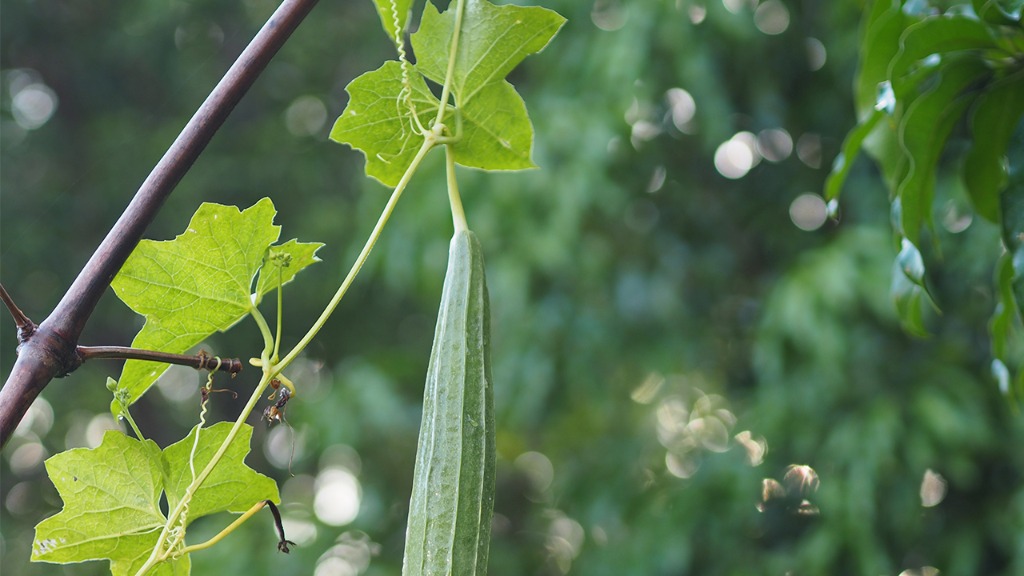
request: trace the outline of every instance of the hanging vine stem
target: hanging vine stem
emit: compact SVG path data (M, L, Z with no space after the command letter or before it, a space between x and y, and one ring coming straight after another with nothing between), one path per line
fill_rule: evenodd
M278 362L273 362L271 358L275 345L275 340L266 321L255 307L250 311L264 336L265 346L261 358L249 361L263 368L262 378L222 443L208 464L192 481L175 509L171 511L152 553L135 576L142 576L151 570L158 563L181 553L188 548L175 552L174 547L181 540L175 535L173 541L169 542L169 537L181 518L193 496L222 458L268 386L310 343L336 308L366 261L403 192L427 153L439 143L440 136L433 131L427 131L424 142L396 187L358 257L333 298L307 333L286 356Z
M240 430L245 421L251 413L265 390L270 385L269 368L264 368L263 376L219 448L210 461L189 485L179 503L169 515L162 531L150 556L135 575L142 576L147 573L157 564L175 555L171 546L165 547L164 543L168 543L168 537L197 491L223 457ZM265 350L264 355L269 356L269 350Z
M412 177L428 153L438 144L449 144L456 139L447 135L443 123L447 102L451 97L451 84L453 79L464 10L465 0L457 0L457 10L447 71L437 116L431 130L422 130L424 141L396 186L361 251L333 297L315 322L295 346L278 362L279 335L273 335L261 313L254 307L250 310L264 337L265 345L261 358L249 361L263 369L262 378L223 442L202 472L195 476L175 510L171 512L153 551L136 576L143 576L158 563L170 557L199 547L186 547L176 553L173 549L184 536L184 532L165 549L162 543L167 542L168 536L187 510L188 503L224 455L265 390L282 371L301 354L330 318L365 263ZM454 223L457 229L467 225L455 177L455 162L450 146L446 146L446 156L449 197L452 207ZM226 534L261 508L263 504L258 504L221 533ZM396 45L399 45L401 30L398 24L396 3L392 0L392 16L396 23ZM418 123L414 109L410 107L414 120ZM206 547L215 543L211 541L198 546ZM403 77L403 83L411 84L407 77ZM399 47L400 56L404 53L404 47ZM219 534L213 540L224 537ZM408 98L411 104L411 89Z
M463 15L465 11L465 0L457 0L455 19L454 26L449 54L449 59L444 82L437 115L434 124L439 125L443 123L445 111L451 92L451 86L454 76L454 71L457 58L459 41L461 34Z
M292 362L308 345L320 330L337 307L366 261L403 192L417 169L428 152L438 144L438 137L428 130L422 145L393 191L376 224L352 267L327 306L313 325L291 351L274 366L270 376L275 376Z
M468 229L467 221L458 187L455 171L454 153L452 151L451 146L445 146L446 160L446 167L447 185L455 232L463 231Z
M395 31L394 41L399 58L402 74L402 83L403 87L398 97L396 105L401 106L403 102L408 106L411 114L411 128L422 134L427 131L419 120L417 111L412 97L413 93L411 82L411 64L408 59L404 44L403 30L397 8L397 0L390 0L390 5L392 20ZM403 137L405 127L403 122Z

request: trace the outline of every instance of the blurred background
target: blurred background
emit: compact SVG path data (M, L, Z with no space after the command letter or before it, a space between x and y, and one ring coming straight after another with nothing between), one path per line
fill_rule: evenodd
M490 570L492 575L877 574L1024 574L1024 421L991 380L986 322L994 306L991 284L998 230L973 215L952 167L939 173L936 222L945 260L928 268L942 313L927 319L932 337L917 340L901 331L888 293L894 249L885 188L869 160L858 161L844 194L839 221L827 220L819 191L844 134L855 122L851 95L863 2L796 0L542 0L570 20L546 51L526 60L509 78L526 100L535 128L534 172L458 174L468 217L485 249L492 302L494 371L498 433L497 493ZM27 315L39 322L48 314L173 138L276 5L272 0L109 2L5 0L0 25L0 279ZM255 416L250 466L279 480L291 553L279 554L271 517L259 515L211 550L193 554L194 573L341 576L399 574L423 385L451 231L440 153L420 171L353 289L300 364L288 372L300 391L287 407L287 424L269 428ZM256 83L165 206L146 236L166 240L181 232L203 200L246 207L269 195L278 207L283 239L324 242L321 259L285 290L285 346L303 335L347 271L387 199L387 190L362 174L363 156L326 138L346 102L345 84L394 55L371 2L321 2ZM5 576L108 573L106 562L63 566L28 563L34 526L62 505L42 466L46 457L73 447L95 446L112 422L104 380L119 373L119 363L97 361L48 386L0 457L0 552ZM145 434L165 447L197 422L201 375L173 368L132 411ZM82 345L128 345L142 322L109 292L83 334ZM262 342L249 321L203 345L221 356L249 358ZM0 371L6 376L15 358L15 328L6 320L0 336ZM223 515L197 521L188 536L200 543L231 521ZM244 401L216 394L212 410L222 420L236 417ZM256 383L252 370L223 385L244 391Z

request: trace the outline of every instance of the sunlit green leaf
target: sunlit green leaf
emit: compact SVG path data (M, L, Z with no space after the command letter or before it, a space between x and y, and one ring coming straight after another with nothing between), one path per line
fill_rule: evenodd
M272 224L276 211L271 200L264 198L243 212L233 206L205 203L196 211L184 233L169 241L142 240L112 283L115 292L132 310L146 317L145 325L132 342L133 347L172 353L183 353L218 331L226 330L243 318L253 306L253 280L262 265L267 248L279 237L280 227ZM131 360L126 363L118 383L119 391L129 404L139 398L167 368L165 364ZM288 272L291 276L316 259L307 253L312 245L297 245L285 249L302 252L302 257L295 261L295 269ZM269 282L260 285L255 300L274 286ZM120 405L115 401L111 408L117 413Z
M482 90L492 83L501 81L527 56L544 49L566 20L555 12L540 7L496 6L485 0L466 0L451 86L459 107L465 106ZM412 37L412 44L419 59L416 65L427 78L440 84L445 81L452 39L456 24L455 1L443 15L429 1L425 7L420 28Z
M511 84L503 80L488 85L464 106L460 108L462 123L462 137L452 148L456 162L462 165L484 169L501 170L511 170L531 168L535 166L531 158L533 131L524 103Z
M244 424L222 458L190 501L188 515L189 522L199 517L223 511L243 512L256 503L268 499L276 503L280 501L276 482L245 465L244 458L249 453L252 427ZM192 481L192 469L197 475L208 464L227 436L232 426L229 422L221 422L200 431L199 442L191 467L190 458L195 441L196 427L184 439L167 447L163 453L163 468L165 476L168 507L172 510L177 506Z
M159 505L162 483L159 447L154 442L136 440L116 431L107 431L99 447L92 449L78 448L58 454L45 461L47 472L64 502L63 511L37 524L32 556L33 561L64 563L109 559L113 575L134 575L149 556L166 521ZM188 574L189 561L186 557L162 565L157 574Z
M346 88L350 98L348 105L334 125L330 136L333 141L346 144L363 152L366 158L366 173L388 186L396 186L425 140L418 130L429 125L437 111L438 102L428 89L422 77L413 66L406 76L413 91L409 100L401 96L405 86L402 65L396 61L388 61L377 70L363 74L351 82ZM409 104L415 108L420 125L415 122Z
M533 130L523 102L513 87L504 80L505 76L527 56L543 49L566 20L556 13L539 7L495 6L483 0L467 0L463 17L452 78L451 89L461 116L461 139L453 147L456 162L467 166L496 170L511 170L534 167L531 157ZM443 85L446 78L453 34L456 26L455 2L442 14L429 2L425 8L420 30L411 39L418 57L418 69L430 80Z
M374 0L376 6L384 29L390 39L395 40L397 35L396 31L400 30L404 32L407 26L410 13L414 0Z
M969 89L971 85L986 75L989 71L979 62L970 58L947 63L937 75L937 83L909 104L899 122L899 141L908 162L907 171L901 178L897 191L902 207L902 233L917 245L921 226L926 223L930 224L937 165L942 151L953 128L971 103L974 95Z
M262 296L281 285L290 283L301 270L312 264L321 261L315 254L324 245L320 243L303 243L293 239L281 245L275 245L268 249L264 264L261 268L258 276L256 294Z
M178 505L193 477L192 470L199 474L209 462L227 436L232 424L223 422L202 430L192 467L189 462L195 440L195 429L184 439L161 451L152 440L139 441L116 431L108 431L97 449L71 449L47 460L46 468L64 503L64 510L37 525L32 561L64 563L109 559L114 575L134 575L149 557L167 520L161 509L161 496L164 492L168 506L172 510ZM224 511L240 512L263 500L279 501L278 490L273 480L256 472L244 464L244 457L250 451L251 427L244 424L218 464L189 502L187 523L206 515ZM186 555L158 564L151 574L182 576L189 574L190 561Z

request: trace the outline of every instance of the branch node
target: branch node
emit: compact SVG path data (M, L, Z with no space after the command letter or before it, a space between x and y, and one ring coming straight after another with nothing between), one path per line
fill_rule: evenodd
M12 316L16 324L18 331L18 338L19 346L29 340L35 332L38 327L15 303L1 283L0 285L0 297Z

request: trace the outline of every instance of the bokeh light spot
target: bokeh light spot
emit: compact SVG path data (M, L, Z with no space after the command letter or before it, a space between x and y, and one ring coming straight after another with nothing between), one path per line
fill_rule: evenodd
M31 405L14 432L14 437L34 437L39 438L44 436L48 433L52 426L54 421L54 413L51 405L44 397L38 397Z
M947 484L944 478L939 474L928 468L924 473L920 487L920 494L921 502L923 507L933 507L938 505L945 498L947 490Z
M614 31L623 27L629 15L618 0L596 0L591 11L591 19L595 26L604 31Z
M812 168L817 169L821 167L821 158L822 154L821 147L821 137L813 133L805 133L797 141L796 146L797 156L803 163Z
M309 136L316 135L323 127L327 120L327 109L323 102L315 96L306 95L296 98L285 111L285 124L290 133L296 136Z
M828 210L824 199L819 195L811 193L805 193L794 199L789 208L789 213L791 220L795 226L804 231L812 231L816 230L822 226L828 217Z
M790 17L788 9L782 3L777 0L766 0L757 6L754 12L754 22L759 31L768 35L777 35L782 33L789 27L790 21Z
M819 40L812 37L808 37L805 42L807 52L808 66L811 71L817 71L824 67L827 60L827 52L823 43Z
M343 526L353 521L358 516L361 500L361 487L355 475L345 468L332 467L322 470L316 479L313 508L318 519L323 523L334 526Z
M17 447L10 455L8 460L11 471L18 475L24 475L32 472L40 467L43 461L48 455L46 450L40 442L28 442Z
M348 531L339 536L334 545L319 557L313 576L357 576L365 571L369 566L373 556L377 555L380 550L380 545L373 542L365 533L357 531Z
M515 467L523 472L530 480L532 487L538 492L545 492L551 485L554 478L554 470L553 465L548 457L541 453L532 451L523 453L516 458L514 462Z
M687 479L692 477L700 469L700 463L699 454L691 453L681 454L677 454L673 452L668 452L665 459L666 465L666 469L674 476L681 479Z
M774 129L766 129L759 132L756 139L756 147L757 151L762 157L770 162L780 162L786 159L792 154L793 148L793 140L789 133L785 130L780 128Z
M730 179L739 179L746 175L755 164L756 152L749 143L735 136L729 140L721 144L716 150L714 157L714 163L716 168L721 175Z
M91 418L85 430L85 441L87 446L91 448L96 448L101 444L104 434L109 430L121 430L109 413L98 414Z
M666 91L666 99L669 105L671 120L676 129L684 133L692 133L693 127L689 124L696 114L696 102L690 93L684 89L676 87Z
M699 25L706 19L707 13L706 7L694 4L688 7L688 15L691 22L695 25Z
M755 467L760 465L763 461L768 448L766 439L763 437L754 438L752 434L748 429L737 434L735 438L740 445L745 449L750 466Z
M966 210L961 210L954 202L949 202L943 215L942 220L943 227L950 233L957 234L965 231L973 223L973 217L971 212Z
M722 3L726 10L733 14L738 14L743 7L745 0L722 0Z
M38 129L48 122L56 110L58 100L56 95L47 85L40 83L32 83L22 88L13 94L11 111L16 123L22 128L29 130Z

